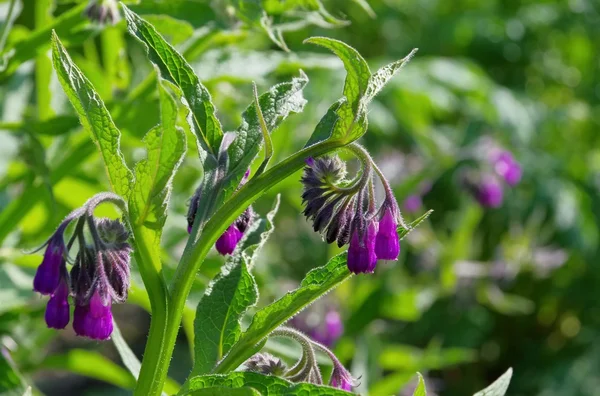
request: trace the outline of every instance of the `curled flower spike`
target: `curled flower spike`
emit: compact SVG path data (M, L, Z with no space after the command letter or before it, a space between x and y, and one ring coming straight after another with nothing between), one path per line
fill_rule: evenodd
M268 353L257 353L247 360L244 364L246 367L246 371L250 371L268 375L282 376L287 369L285 363L282 362L282 360Z
M37 271L34 281L34 289L44 294L51 294L46 310L45 319L49 328L64 329L70 320L69 303L69 295L73 297L75 305L73 327L77 335L99 340L109 339L113 329L113 322L111 310L112 304L124 302L127 298L130 281L130 262L131 248L128 243L129 233L123 224L117 220L95 218L92 213L97 205L106 201L116 203L123 209L125 205L121 198L111 193L102 193L91 198L83 207L72 212L61 224L48 242L45 257ZM77 240L79 248L70 275L67 270L65 258ZM65 246L63 239L63 235L69 223L77 218L77 223L72 236ZM89 233L83 232L87 224Z
M337 242L338 246L349 244L348 255L348 268L353 273L370 273L374 271L378 259L387 260L396 260L400 250L397 226L404 224L398 205L387 180L363 147L352 143L347 148L360 159L362 167L358 176L354 180L346 181L346 165L336 156L329 156L306 159L306 166L301 180L304 186L302 197L305 208L303 213L313 224L313 229L322 234L327 243ZM380 179L385 191L385 199L377 215L377 206L373 178L375 173ZM384 223L378 226L378 221Z

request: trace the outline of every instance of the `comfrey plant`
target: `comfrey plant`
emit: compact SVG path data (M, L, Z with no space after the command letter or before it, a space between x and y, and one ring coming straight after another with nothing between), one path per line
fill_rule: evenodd
M301 92L309 80L304 73L259 95L255 87L254 99L242 115L242 124L233 132L224 132L209 94L184 58L145 20L122 5L129 33L142 44L156 72L161 121L144 138L147 154L131 171L120 150L120 133L94 87L73 62L55 33L52 38L53 64L63 89L101 153L114 193L99 194L66 218L46 245L46 254L36 277L34 289L50 296L46 317L49 327L64 328L69 320L69 296L75 305L73 325L77 334L96 339L114 338L116 346L131 364L132 355L120 338L111 314L110 305L127 299L130 254L136 261L131 271L139 271L143 284L136 284L136 299L147 300L152 316L143 362L128 365L137 380L135 395L194 394L202 389L251 388L264 395L305 393L335 395L351 390L360 374L351 375L328 347L298 331L281 326L289 319L356 273L374 272L377 260L395 260L399 255L401 238L428 215L405 225L389 184L364 147L355 143L367 130L367 106L373 98L414 53L372 73L363 58L352 47L335 40L319 37L305 41L331 50L343 61L347 74L341 98L331 106L304 147L277 164L269 166L274 149L270 136L288 115L301 112L306 104ZM263 218L254 213L250 206L259 196L303 168L305 214L327 241L349 249L309 272L297 288L267 306L254 309L254 315L241 322L258 300L258 287L251 272L259 252L273 230L273 219L278 205ZM187 212L189 239L172 277L163 269L160 245L174 175L184 158L187 145L185 130L196 140L203 172ZM194 313L185 304L199 269L213 246L227 258L221 272L210 284ZM193 339L194 363L190 376L182 387L167 379L167 372L181 323L189 339ZM286 337L300 343L303 353L292 367L261 351L269 337ZM104 200L119 205L124 221L93 218L93 209ZM348 151L361 161L361 168L355 179L345 180L345 165L337 156L338 149ZM327 355L333 364L332 376L325 380L315 357L317 352ZM380 203L375 198L376 176L386 195ZM180 109L187 114L185 129L177 123ZM264 147L264 160L259 164L253 163ZM64 244L65 234L73 222L72 236ZM72 261L75 241L79 249ZM66 263L73 263L69 275Z
M34 278L34 290L45 295L50 295L45 314L46 322L49 328L64 329L70 320L69 296L73 296L74 307L73 328L76 334L98 340L108 339L113 331L113 321L111 311L111 303L123 303L127 298L130 280L130 263L131 248L128 243L129 233L120 221L102 218L98 219L93 216L94 209L100 203L108 201L124 207L125 203L119 196L111 193L101 193L90 199L83 207L72 212L66 217L43 247L46 248L43 261L38 268ZM70 272L67 269L67 258L76 241L78 245L78 251ZM69 224L76 220L76 226L66 245L64 241L64 234ZM85 233L86 227L89 232Z

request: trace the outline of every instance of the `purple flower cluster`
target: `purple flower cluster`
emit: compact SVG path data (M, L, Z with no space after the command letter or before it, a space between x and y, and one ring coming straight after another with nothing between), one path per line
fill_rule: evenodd
M70 321L70 312L69 295L75 303L73 327L77 335L99 340L109 339L113 329L111 306L113 302L120 303L126 301L130 279L130 270L129 266L131 247L127 242L129 235L122 223L117 220L93 218L87 211L75 210L63 221L45 245L46 249L43 260L38 268L34 278L34 290L45 295L50 295L45 314L45 320L49 328L64 329ZM69 274L66 258L76 239L78 241L79 249L73 266ZM79 219L73 235L68 244L64 243L64 233L68 225L75 219ZM83 230L87 223L93 243L88 244Z
M357 182L346 182L344 178L346 173L345 164L336 156L307 159L302 180L304 187L302 198L305 205L304 215L313 222L314 230L322 234L328 244L336 241L339 247L349 243L347 264L350 271L354 273L373 273L378 260L397 260L400 250L397 226L403 222L397 202L386 179L378 172L385 191L385 199L378 210L376 206L371 166L375 166L370 161L364 164L361 177Z

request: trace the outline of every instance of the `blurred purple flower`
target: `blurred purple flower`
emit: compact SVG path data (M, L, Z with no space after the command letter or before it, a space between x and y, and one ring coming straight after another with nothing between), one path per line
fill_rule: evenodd
M495 154L492 163L495 171L510 187L517 185L521 179L522 175L522 170L520 164L514 159L513 155L508 151L504 150Z
M490 208L497 208L501 206L503 202L503 190L502 186L499 182L494 176L488 175L484 175L479 183L477 187L476 193L476 197L478 201L482 206Z

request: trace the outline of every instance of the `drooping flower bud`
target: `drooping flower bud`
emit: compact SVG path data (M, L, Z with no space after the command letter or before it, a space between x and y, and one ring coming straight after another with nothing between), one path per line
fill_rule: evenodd
M347 391L351 391L354 385L355 385L355 381L352 377L350 373L338 362L334 361L334 368L332 372L330 382L330 386Z
M350 271L356 274L361 273L371 273L374 271L377 261L377 256L375 252L375 246L377 230L377 223L372 219L368 219L365 229L361 229L356 222L353 229L348 252L347 264Z
M501 206L503 202L503 190L502 186L498 180L494 176L488 175L484 175L476 188L476 197L478 201L482 206L490 208L497 208Z
M397 229L396 217L392 206L384 204L380 212L381 216L379 220L379 227L376 238L375 251L377 258L383 260L396 260L400 251L400 247Z
M227 255L233 253L237 244L241 240L243 233L237 228L235 224L231 224L228 228L219 238L216 243L215 246L218 252L222 255Z
M66 268L61 270L62 274L58 286L51 296L46 308L45 315L45 320L48 327L58 329L64 329L69 322L70 318L69 301L68 303L69 292L69 288Z
M63 233L66 225L61 224L49 240L48 240L43 260L36 272L33 285L35 291L45 295L51 295L59 285L61 277L62 267L66 268L65 253L65 246L63 238Z
M285 373L286 369L286 365L278 358L268 353L258 353L254 355L243 364L246 366L246 371L250 371L268 375L281 376Z
M86 304L78 302L75 308L74 315L73 329L77 335L99 340L105 340L109 338L113 330L113 321L111 309L111 304L110 300L104 301L97 289Z

